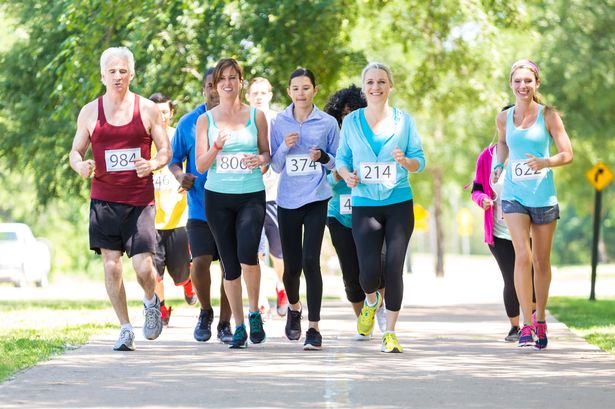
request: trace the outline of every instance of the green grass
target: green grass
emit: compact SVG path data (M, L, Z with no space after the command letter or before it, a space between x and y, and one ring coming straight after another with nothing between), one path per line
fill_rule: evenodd
M589 343L595 345L608 352L615 354L615 299L611 299L590 301L586 298L572 297L550 297L548 309L557 319L565 324L576 333L580 335Z
M105 323L101 324L89 324L59 328L27 329L19 329L8 331L0 331L0 382L4 381L17 372L34 365L43 360L49 359L53 355L61 353L69 349L74 349L87 342L91 336L104 330L112 328L117 324Z
M58 310L103 310L111 308L111 303L107 300L28 300L24 301L20 300L12 300L8 301L0 301L0 312L7 312L23 310L47 309ZM186 305L184 299L177 298L165 299L166 305ZM133 307L138 308L143 306L142 300L128 300L127 304L129 308ZM219 300L217 297L211 300L213 306L219 306Z

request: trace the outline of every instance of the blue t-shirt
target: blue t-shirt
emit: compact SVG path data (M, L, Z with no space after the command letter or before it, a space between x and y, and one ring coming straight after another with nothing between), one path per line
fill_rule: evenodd
M181 118L176 128L175 134L172 143L172 147L173 155L169 165L178 164L181 168L184 161L186 164L185 172L197 176L191 189L187 192L188 206L188 219L194 219L207 221L205 214L204 191L204 186L207 179L207 172L203 173L198 172L196 165L195 150L196 124L199 117L206 112L206 108L205 104L201 104L195 109Z

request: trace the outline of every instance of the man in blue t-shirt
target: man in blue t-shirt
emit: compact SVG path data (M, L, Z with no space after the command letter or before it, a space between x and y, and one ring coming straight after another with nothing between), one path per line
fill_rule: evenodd
M187 225L192 261L191 278L201 306L199 318L194 331L194 336L197 341L205 342L211 338L211 330L214 314L211 304L210 288L211 284L210 267L212 261L218 259L218 254L215 242L206 219L204 197L204 187L208 172L201 174L196 170L195 155L196 125L198 117L219 103L219 97L213 84L213 69L209 68L203 78L203 94L205 102L189 113L183 116L178 123L172 145L173 155L169 168L183 189L187 191L188 211L188 220ZM220 290L220 315L217 330L218 339L223 342L228 343L232 341L232 335L230 323L231 310L222 284ZM185 162L185 171L182 167Z

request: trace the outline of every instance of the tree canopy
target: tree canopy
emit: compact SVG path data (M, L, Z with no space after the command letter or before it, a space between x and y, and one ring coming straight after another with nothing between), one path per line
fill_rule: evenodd
M576 154L572 165L555 171L563 212L571 217L559 226L560 259L578 261L582 246L567 237L572 235L585 244L590 233L584 226L593 209L591 189L583 174L600 158L615 172L614 106L615 0L597 0L589 7L581 0L542 0L535 2L514 2L503 0L444 0L428 2L416 0L311 0L300 2L288 0L171 0L126 0L118 3L102 0L24 0L0 5L0 18L5 21L6 41L0 48L0 157L2 161L0 181L24 172L32 176L18 179L37 188L29 202L41 204L40 209L53 207L74 213L75 206L57 206L55 200L84 203L89 184L71 172L67 159L80 107L105 91L100 81L99 56L108 46L128 46L136 57L136 76L131 88L144 97L160 90L180 103L177 114L185 113L201 102L201 77L204 69L223 57L236 57L244 67L246 79L263 75L273 83L275 105L287 106L286 86L290 72L301 65L314 70L320 90L316 102L321 107L332 92L353 82L360 85L359 73L366 62L375 60L391 65L395 78L393 102L415 116L428 159L427 173L411 177L417 203L433 208L439 219L439 242L449 242L456 232L454 212L460 207L472 207L462 186L471 180L476 156L495 137L494 117L501 107L513 100L506 79L510 64L518 58L533 58L541 67L545 100L561 111ZM607 198L605 226L607 237L614 236L612 206ZM12 212L6 207L0 207L0 216ZM16 185L4 183L4 192Z

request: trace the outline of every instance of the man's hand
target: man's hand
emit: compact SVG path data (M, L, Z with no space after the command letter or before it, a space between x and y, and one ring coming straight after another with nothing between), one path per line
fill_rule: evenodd
M84 178L87 178L91 177L94 173L95 169L95 164L94 160L90 159L82 161L77 165L78 173L78 174Z
M154 168L150 160L147 160L143 158L139 157L134 160L135 167L137 175L137 176L141 178L146 177L150 175L154 169Z

